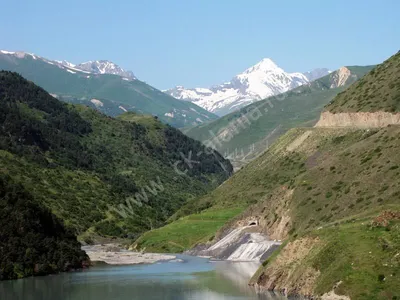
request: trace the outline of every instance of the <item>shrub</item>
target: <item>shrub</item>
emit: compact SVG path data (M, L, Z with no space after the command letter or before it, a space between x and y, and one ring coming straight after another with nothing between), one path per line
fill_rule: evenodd
M334 211L340 208L339 207L339 206L336 205L332 207L331 210Z

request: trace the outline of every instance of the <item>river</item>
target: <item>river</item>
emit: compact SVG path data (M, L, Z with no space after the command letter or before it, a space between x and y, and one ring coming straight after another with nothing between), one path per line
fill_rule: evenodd
M203 258L178 254L176 260L151 264L121 266L98 264L86 270L59 274L50 276L26 278L19 280L0 282L0 300L7 300L129 300L169 299L174 300L189 299L187 300L208 299L214 300L227 299L288 299L282 296L271 294L257 295L254 290L247 285L250 278L258 268L259 263L243 262L213 261Z

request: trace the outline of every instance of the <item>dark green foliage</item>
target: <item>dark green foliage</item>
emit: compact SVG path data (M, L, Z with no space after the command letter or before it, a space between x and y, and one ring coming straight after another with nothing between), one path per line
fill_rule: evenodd
M9 177L0 174L0 280L20 278L35 275L43 275L62 271L66 271L73 268L82 268L88 258L84 251L80 250L80 244L72 233L65 229L61 222L48 210L44 208L33 199L32 195L25 191L22 186L11 181Z
M385 276L383 274L379 274L378 276L378 280L379 282L383 282L385 280Z
M189 138L176 129L162 123L152 116L144 116L133 113L128 113L119 119L108 117L92 109L63 103L52 97L42 89L27 81L17 74L9 72L0 72L0 173L8 173L15 181L24 185L38 202L43 204L64 221L67 226L80 235L92 226L100 235L125 237L138 234L152 228L160 226L177 210L189 200L210 190L228 178L232 171L232 165L217 152L211 152L200 143ZM114 208L126 208L126 199L139 199L140 204L135 204L123 218Z
M0 74L0 97L1 101L0 120L0 136L2 137L0 141L0 149L6 150L21 155L27 155L44 163L43 159L38 157L43 151L56 150L58 155L62 156L62 162L76 166L88 167L92 163L92 159L88 153L78 141L78 137L87 134L91 132L91 127L89 123L84 120L75 112L68 109L67 105L62 103L49 95L43 90L14 73L5 72ZM25 115L25 105L36 112L40 112L40 121L36 115ZM50 152L55 155L56 152Z

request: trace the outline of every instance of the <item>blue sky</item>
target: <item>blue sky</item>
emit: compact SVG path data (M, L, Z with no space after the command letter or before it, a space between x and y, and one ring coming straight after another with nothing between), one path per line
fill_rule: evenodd
M196 0L88 1L56 1L38 0L34 1L0 0L0 49L28 51L51 59L65 59L75 63L98 59L109 59L132 71L142 80L162 90L179 84L188 87L205 87L226 81L267 56L288 72L305 71L318 67L338 68L343 65L362 65L379 63L400 49L400 1L394 0L369 1L349 0L322 1L306 0L301 1L235 0Z

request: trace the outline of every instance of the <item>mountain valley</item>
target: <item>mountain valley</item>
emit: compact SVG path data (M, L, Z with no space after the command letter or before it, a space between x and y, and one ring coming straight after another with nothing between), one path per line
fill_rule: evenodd
M398 182L400 135L397 119L392 118L380 123L366 121L362 126L358 126L360 121L343 126L319 126L311 128L293 128L274 142L270 148L237 172L223 184L209 194L187 204L171 217L168 225L145 233L132 245L136 249L146 248L152 251L182 251L192 249L190 253L201 253L202 249L210 249L238 230L262 234L272 240L281 240L282 244L262 265L249 283L261 293L270 290L293 296L297 295L323 299L398 299L400 288L399 271L400 263L398 251L400 243L400 187ZM325 107L320 119L328 112L333 115L370 113L372 118L379 118L386 111L398 118L400 54L398 53L373 69L366 75L335 97ZM235 247L243 247L255 241L245 240Z
M147 230L161 226L178 209L185 203L217 186L232 174L232 165L217 152L208 150L202 144L183 135L179 130L160 122L157 118L128 112L115 119L85 106L64 103L54 98L41 88L13 72L1 71L0 76L0 138L0 174L6 183L2 187L2 213L16 205L24 207L24 198L34 203L26 208L27 223L35 221L28 218L35 213L35 205L44 211L38 212L37 221L44 220L52 227L50 220L56 227L49 237L66 241L78 235L81 242L90 244L101 238L134 238ZM8 256L2 256L0 275L3 279L28 276L33 274L35 260L33 255L15 256L10 262ZM15 244L15 239L25 231L1 232L2 241L8 248ZM33 232L26 243L36 244L31 237L41 234L46 237L47 232L40 227L32 227ZM6 228L15 228L19 219L11 219L1 220L8 223ZM49 274L61 269L57 266L46 267ZM77 241L70 251L76 251ZM63 247L52 250L56 251L62 251ZM64 234L63 225L69 234ZM26 197L23 190L29 191ZM70 261L73 266L79 263ZM20 215L25 218L23 210ZM10 268L18 271L11 272Z
M12 71L0 71L0 211L1 217L0 280L14 279L88 268L92 263L80 245L104 244L101 258L119 264L123 251L134 251L141 260L145 253L183 253L194 256L204 256L235 263L262 263L248 284L259 293L280 293L287 297L302 297L326 299L397 299L399 295L400 196L399 174L400 120L399 91L400 53L396 54L378 66L347 66L332 72L318 70L299 76L304 82L294 80L284 92L253 103L218 119L188 101L174 99L154 89L152 91L183 109L197 107L191 118L178 119L174 113L166 113L169 119L150 113L159 99L152 98L140 111L136 108L115 110L115 97L123 95L122 81L151 91L133 75L104 60L75 65L64 61L54 65L36 55L2 52L0 63L27 75L33 82ZM104 95L114 89L119 92L109 97L95 97L105 86ZM41 80L51 87L51 94L35 84ZM116 251L111 241L120 241L127 249ZM75 84L61 84L60 80L48 80L51 74ZM210 120L198 126L198 113ZM79 86L84 78L94 80L92 85ZM167 123L180 127L189 122L193 126L178 130ZM264 61L266 69L275 68L270 61ZM170 265L176 256L166 255Z
M0 16L0 300L295 300L400 300L400 67L398 1L189 1L67 1L2 1Z
M236 168L241 167L262 153L280 136L290 129L297 126L310 127L316 123L323 108L328 103L339 93L348 87L372 69L374 66L354 66L352 67L344 67L312 82L301 86L285 93L259 101L209 123L184 129L185 134L202 142L206 145L216 149L233 162Z

